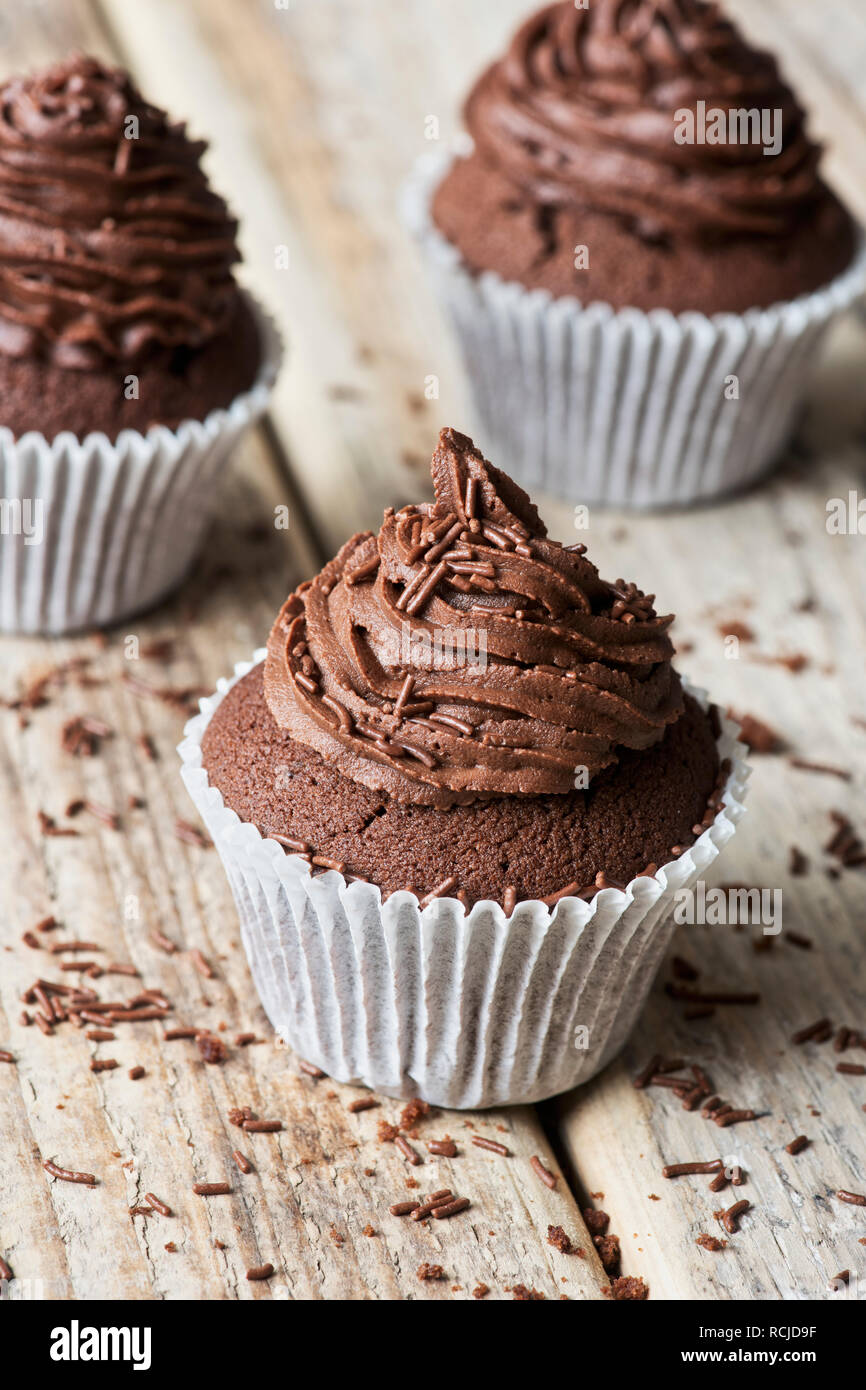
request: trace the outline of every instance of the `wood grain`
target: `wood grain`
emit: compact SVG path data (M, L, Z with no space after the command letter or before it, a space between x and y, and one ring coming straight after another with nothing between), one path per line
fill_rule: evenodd
M675 949L701 967L701 984L760 990L763 1002L689 1024L659 984L624 1059L560 1106L482 1115L435 1114L420 1125L416 1147L450 1132L461 1154L411 1169L375 1131L399 1106L348 1113L351 1090L298 1074L296 1058L276 1048L249 981L230 895L213 852L179 842L173 822L193 814L176 771L182 713L121 683L124 672L174 687L207 689L261 643L284 594L354 530L378 525L383 507L428 494L426 463L438 426L473 424L455 348L396 209L400 183L425 141L425 117L437 115L443 142L455 135L465 87L527 9L525 0L465 5L456 0L295 1L287 11L233 0L30 2L0 15L4 65L28 68L78 45L128 62L147 93L213 139L209 168L242 217L247 282L277 314L290 350L269 421L242 450L220 496L205 558L174 602L107 635L51 642L2 640L1 699L60 661L86 655L94 686L67 681L22 729L16 710L0 708L0 841L4 846L0 948L0 1041L18 1060L0 1067L0 1252L14 1268L13 1297L396 1299L469 1297L480 1282L502 1299L519 1283L553 1297L598 1299L606 1281L579 1209L595 1199L610 1212L627 1273L646 1278L653 1298L819 1298L838 1269L864 1270L864 1218L831 1197L838 1186L864 1191L864 1079L837 1074L830 1045L792 1049L789 1034L821 1013L866 1028L862 870L826 876L830 809L862 817L866 720L864 537L827 534L826 501L865 486L864 332L852 322L835 335L789 462L769 487L709 510L643 518L598 512L577 538L570 507L538 499L556 537L585 540L603 575L633 577L679 613L680 668L721 702L778 727L792 753L842 766L852 780L794 770L783 753L756 759L747 820L715 877L782 888L785 930L766 954L731 928L682 928ZM61 979L56 963L19 939L45 913L56 912L64 936L98 941L100 961L130 962L175 1002L171 1021L215 1030L231 1049L226 1066L206 1066L193 1040L165 1042L158 1022L95 1045L66 1025L51 1038L19 1025L20 993L39 972ZM749 32L776 49L829 147L829 172L864 216L862 67L866 22L856 0L770 0L761 8L730 0ZM656 1050L702 1064L727 1100L766 1112L758 1123L720 1131L663 1090L634 1091L632 1074ZM744 1165L752 1209L718 1255L695 1246L698 1233L722 1234L712 1212L734 1198L706 1191L707 1178L662 1179L664 1163L723 1155ZM422 1193L446 1184L472 1199L468 1212L425 1228L387 1213L414 1179ZM58 818L81 796L119 812L121 832L79 814L74 840L39 835L39 809ZM64 720L88 712L114 730L94 759L73 759L59 744ZM278 1135L242 1135L226 1116L242 1104L284 1123ZM93 1190L49 1179L43 1158L98 1174ZM567 1170L550 1193L529 1169L533 1152L558 1171L544 1127ZM173 1207L172 1218L127 1215L149 1190ZM756 635L732 656L719 624L747 621ZM546 1242L548 1225L561 1225L586 1257L562 1256ZM135 658L131 639L174 642L169 659ZM504 1159L471 1146L473 1131L502 1140L512 1153ZM801 673L754 659L794 652L809 659ZM96 987L130 997L140 981L105 975ZM807 877L791 878L788 857L794 843L811 859ZM227 1197L195 1197L193 1182L230 1181ZM248 1283L245 1269L270 1260L277 1271L268 1283ZM217 977L206 981L194 966L194 948L211 960ZM92 1074L90 1057L117 1057L117 1071ZM182 948L169 956L152 945L158 928ZM797 1158L783 1151L796 1132L813 1141ZM423 1262L443 1265L442 1282L416 1278ZM230 1156L239 1146L256 1167L244 1178ZM289 506L289 532L273 530L274 507ZM232 1040L249 1029L264 1041L242 1049ZM790 930L813 938L810 952L791 945ZM289 270L276 270L276 247L288 247ZM428 377L438 377L439 399L424 400ZM152 737L158 760L145 757L139 735Z

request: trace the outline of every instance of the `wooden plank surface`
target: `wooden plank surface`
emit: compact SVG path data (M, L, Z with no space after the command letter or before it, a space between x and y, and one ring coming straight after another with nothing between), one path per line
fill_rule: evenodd
M518 1283L554 1296L597 1298L606 1281L579 1209L596 1199L622 1240L624 1272L645 1277L655 1298L820 1298L834 1272L866 1269L866 1221L830 1196L839 1186L864 1192L864 1079L837 1074L831 1045L791 1048L790 1033L820 1015L866 1028L862 870L826 877L829 810L862 816L866 714L863 537L827 535L826 504L866 477L861 330L852 324L839 333L789 465L769 487L716 508L661 518L594 513L586 540L603 575L627 574L679 612L680 668L721 702L771 721L793 753L843 767L851 781L794 770L783 753L756 759L747 820L715 878L782 888L785 930L769 952L755 954L749 932L683 927L676 949L701 968L700 985L760 990L762 1002L689 1023L659 985L623 1060L562 1105L479 1115L436 1114L419 1126L418 1146L449 1131L462 1152L411 1171L375 1131L399 1106L348 1114L352 1091L298 1074L296 1059L275 1047L245 969L232 901L213 853L176 840L174 819L191 815L173 754L184 720L176 707L137 696L117 678L130 671L170 687L207 689L262 642L284 593L355 529L377 525L383 508L427 493L426 459L440 424L471 425L471 410L453 344L395 208L401 179L425 143L424 117L438 114L444 141L459 129L459 103L474 72L502 46L526 2L294 0L288 11L230 0L32 3L0 17L4 62L13 70L80 46L127 61L148 94L212 138L211 172L241 214L248 282L276 313L291 348L269 423L244 449L220 499L208 554L177 600L99 641L2 641L2 698L61 661L86 656L95 685L63 684L22 729L16 711L0 710L0 840L6 847L0 951L0 1041L18 1060L0 1068L0 1103L8 1120L0 1137L0 1254L48 1297L468 1298L481 1282L502 1298ZM773 0L761 9L733 0L744 27L777 50L811 111L839 187L864 216L862 59L866 27L856 1ZM57 963L21 944L20 935L49 911L63 922L55 936L96 940L99 960L135 964L142 980L103 976L125 999L142 986L166 989L178 1023L225 1028L230 1062L207 1067L191 1041L163 1042L160 1022L96 1045L66 1025L50 1038L18 1024L21 990ZM721 1131L666 1092L634 1090L630 1078L654 1051L704 1065L724 1098L768 1113L757 1123ZM720 1254L695 1246L699 1233L724 1234L711 1214L734 1197L706 1192L707 1178L662 1179L663 1164L719 1154L742 1164L753 1209ZM474 1206L455 1221L419 1227L386 1214L389 1203L412 1195L407 1179L466 1192ZM78 838L46 839L37 832L39 809L58 818L80 796L120 812L122 832L78 815ZM95 759L75 759L59 748L63 721L88 712L113 728ZM226 1114L244 1104L285 1124L280 1135L241 1135ZM99 1174L95 1190L49 1181L41 1157ZM551 1142L567 1169L551 1194L528 1169L531 1153L551 1159ZM170 659L129 661L126 637L174 641ZM718 625L736 618L755 630L733 660ZM540 499L554 535L574 539L571 509ZM174 1218L127 1216L147 1190L169 1202ZM562 1225L586 1258L562 1257L545 1239L548 1225ZM508 1144L508 1159L473 1148L471 1126ZM809 658L800 674L754 658L794 652ZM202 1200L191 1183L227 1179L232 1195ZM268 1284L247 1283L244 1270L268 1260L278 1271ZM793 843L811 859L805 878L787 872ZM197 947L214 964L216 979L203 980L189 953ZM156 927L183 948L169 957L152 946ZM272 531L273 507L290 506L289 533ZM91 1055L117 1057L117 1071L91 1074ZM238 1145L257 1169L243 1178L230 1160ZM416 1278L422 1262L444 1266L441 1283ZM813 1143L795 1158L783 1146L802 1131ZM248 1028L266 1041L241 1049L232 1040ZM135 740L151 735L159 758L150 763ZM440 399L424 403L427 376L439 377ZM289 271L275 269L274 249L289 247ZM790 930L813 938L810 952L790 944Z

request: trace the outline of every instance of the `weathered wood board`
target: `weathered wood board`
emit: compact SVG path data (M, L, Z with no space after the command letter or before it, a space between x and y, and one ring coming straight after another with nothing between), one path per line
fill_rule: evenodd
M688 1022L660 982L625 1057L589 1087L556 1105L498 1113L433 1115L418 1126L424 1165L413 1170L375 1132L400 1106L348 1113L352 1091L298 1073L297 1059L275 1046L247 975L229 892L213 852L177 840L174 820L191 816L173 752L184 722L179 708L135 693L121 675L205 691L262 642L284 593L354 530L378 524L382 508L427 493L425 462L440 424L471 428L471 407L453 343L396 209L401 178L425 144L425 117L436 114L444 142L459 129L459 102L471 77L527 8L525 2L295 0L286 10L234 0L152 0L146 5L32 2L0 13L4 69L32 66L77 46L126 61L150 95L212 137L211 171L242 217L248 282L279 318L289 353L269 422L242 451L221 495L207 556L173 603L98 640L2 640L1 698L63 661L88 657L87 686L70 677L22 729L17 710L0 709L0 1042L17 1060L0 1068L0 1253L14 1269L10 1294L63 1298L468 1298L480 1283L503 1299L519 1284L554 1297L598 1299L606 1279L579 1211L595 1199L623 1243L623 1272L645 1278L654 1298L833 1298L827 1283L839 1270L866 1271L866 1216L832 1198L838 1187L866 1192L866 1079L837 1073L832 1044L791 1047L790 1034L819 1016L866 1028L863 869L827 877L831 809L862 818L866 716L864 537L828 534L826 500L865 486L866 408L861 396L865 330L852 321L837 335L789 463L767 488L712 509L667 516L592 515L586 540L602 574L631 576L677 610L682 670L721 702L769 721L786 739L786 753L756 757L746 822L714 878L782 889L785 927L770 951L754 952L751 932L683 926L674 949L701 968L699 987L761 991L760 1006L720 1006L712 1017ZM865 217L866 18L856 0L770 0L759 8L734 0L746 28L779 51L827 143L831 176ZM211 1027L231 1048L226 1066L206 1066L193 1040L164 1041L160 1021L98 1044L64 1024L51 1038L19 1024L20 994L39 973L58 979L51 938L95 940L100 961L135 965L141 980L105 976L125 999L142 987L162 988L173 1002L172 1024ZM703 1065L726 1100L764 1112L758 1122L720 1130L661 1089L635 1091L630 1078L655 1051ZM388 1214L389 1204L446 1185L472 1198L472 1208L452 1221L419 1226ZM720 1155L743 1165L747 1184L715 1196L702 1178L663 1179L663 1164ZM64 721L86 712L113 729L95 758L74 758L60 746ZM243 1104L285 1124L278 1135L243 1135L226 1117ZM84 812L67 822L65 807L86 797L120 814L120 832ZM729 1238L712 1214L741 1194L754 1205ZM97 1174L95 1189L50 1180L43 1159ZM63 925L35 952L20 937L49 912ZM574 537L571 509L541 500L554 535ZM173 1207L174 1217L127 1215L149 1190ZM547 1242L547 1226L561 1224L585 1257L563 1256ZM449 1132L461 1151L453 1161L431 1158L424 1141ZM789 753L840 767L851 780L792 768ZM80 831L74 839L40 835L39 810ZM551 1193L528 1166L533 1153L562 1175ZM229 1180L230 1196L194 1196L193 1182ZM506 1143L509 1158L474 1148L473 1131ZM734 649L721 630L736 620L755 636ZM811 860L805 877L789 874L792 844ZM800 652L808 659L799 673L765 659ZM718 1254L694 1244L702 1232L729 1239ZM250 1284L245 1270L269 1260L273 1279ZM152 944L156 928L182 948L171 956ZM172 639L169 656L134 658L152 644ZM291 513L288 533L270 527L275 505ZM256 1168L243 1177L230 1156L239 1146ZM92 1056L117 1058L116 1071L91 1073ZM783 1148L799 1132L813 1141L798 1157ZM419 1280L421 1264L442 1265L443 1280ZM213 980L196 970L193 949L213 963ZM439 400L423 398L428 376L439 377ZM233 1038L249 1030L264 1041L239 1048ZM138 735L152 737L158 759L146 757ZM275 248L288 248L288 271L277 270ZM790 931L812 939L810 951L791 944Z

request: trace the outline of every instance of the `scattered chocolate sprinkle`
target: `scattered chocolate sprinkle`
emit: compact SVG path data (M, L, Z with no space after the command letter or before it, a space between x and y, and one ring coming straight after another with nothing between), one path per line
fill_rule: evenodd
M716 1174L724 1169L721 1158L709 1161L690 1161L678 1164L668 1165L662 1169L662 1176L668 1179L686 1175L703 1174Z
M435 1155L450 1158L454 1158L458 1152L456 1144L450 1139L443 1140L434 1140L428 1141L427 1146L428 1152Z
M103 824L114 831L119 831L121 827L120 817L109 808L90 799L84 799L81 803L81 809L92 815ZM74 814L70 809L67 814Z
M359 1113L373 1108L377 1108L380 1103L372 1096L365 1096L350 1102L347 1106L347 1110L351 1113Z
M195 948L189 952L193 964L198 972L206 979L211 979L215 978L215 973L212 967L200 949Z
M828 1029L832 1031L831 1023L829 1019L824 1017L794 1033L791 1038L791 1042L796 1045L800 1045L808 1041L814 1040L819 1036L825 1034Z
M434 1207L431 1214L436 1219L447 1219L469 1208L471 1204L468 1198L459 1198L444 1205L439 1205Z
M10 1266L2 1256L0 1256L0 1282L5 1281L11 1281L14 1277L13 1272Z
M854 1040L856 1036L851 1029L843 1025L838 1030L833 1043L834 1052L841 1053L847 1050Z
M786 935L786 939L793 945L802 950L811 950L814 944L811 938L803 934L788 929Z
M786 1152L792 1155L796 1155L803 1151L810 1143L809 1138L803 1134L796 1137L785 1146Z
M443 1189L433 1194L415 1208L412 1214L412 1220L418 1222L424 1220L429 1216L439 1207L448 1205L455 1199L450 1189Z
M752 1109L728 1109L723 1111L719 1110L713 1118L715 1124L720 1127L725 1128L737 1123L757 1120L758 1117Z
M322 1079L327 1074L314 1064L303 1059L299 1059L298 1064L300 1070L307 1075L315 1079Z
M92 1058L89 1065L91 1072L99 1073L116 1069L120 1064L114 1059L102 1059Z
M176 838L185 843L204 849L212 847L212 841L198 827L183 819L177 818L174 824L174 831Z
M635 1089L644 1089L651 1083L653 1076L661 1070L662 1059L660 1054L655 1054L633 1080L633 1085Z
M760 754L778 752L784 743L778 733L767 724L748 714L738 715L730 708L727 713L729 718L740 725L739 735L742 740L752 752Z
M173 1213L170 1207L155 1196L152 1192L144 1193L144 1199L154 1211L165 1217L171 1217Z
M275 840L283 846L288 851L306 856L311 856L312 852L312 848L307 842L297 839L281 835L271 830L267 837Z
M751 1203L745 1199L741 1199L723 1212L721 1219L724 1226L728 1234L735 1234L739 1229L739 1220L742 1215L751 1208Z
M733 636L742 641L751 642L755 640L755 634L751 627L744 622L737 619L718 623L717 630L722 637Z
M128 1073L129 1079L134 1081L143 1078L145 1075L145 1068L139 1064L130 1069Z
M808 873L809 865L809 860L798 846L792 845L789 851L789 873L794 877L800 877L804 876Z
M455 875L451 875L444 879L424 896L419 902L419 907L423 909L436 899L446 895L457 883L457 879Z
M788 764L797 769L815 773L831 775L846 781L850 781L852 777L851 771L837 766L810 761L799 757L791 757Z
M556 1175L546 1168L540 1159L537 1155L533 1155L530 1160L530 1165L541 1181L551 1190L556 1187L557 1179Z
M502 1156L509 1156L509 1150L505 1145L497 1141L476 1134L472 1136L471 1142L475 1146Z
M246 1175L254 1171L253 1166L249 1159L239 1150L235 1150L232 1155L235 1162L241 1172Z
M158 758L157 752L152 738L149 734L142 733L136 738L136 743L139 749L146 760L152 762L156 762Z
M395 1137L393 1142L406 1159L413 1166L419 1166L423 1161L422 1157L402 1135L398 1133Z
M279 1120L257 1120L246 1118L242 1121L241 1129L249 1133L274 1133L283 1131L283 1123Z
M75 829L70 827L68 828L58 827L54 818L41 810L38 813L38 819L40 831L44 837L77 837L80 833Z
M415 1212L419 1207L419 1203L414 1201L406 1201L392 1204L388 1209L390 1213L395 1216L405 1216Z
M14 1064L15 1059L12 1053L4 1050L0 1050L0 1063Z
M52 1161L43 1161L43 1168L51 1175L60 1180L82 1185L95 1186L98 1181L93 1174L61 1168ZM866 1204L866 1198L863 1203Z
M252 1267L246 1271L246 1279L251 1282L267 1280L271 1278L275 1272L273 1264L269 1263L263 1265Z
M174 954L180 949L173 941L157 929L152 932L152 939L156 945L160 947L166 954Z
M229 1194L231 1190L230 1184L226 1182L219 1182L215 1183L194 1183L192 1190L196 1195L208 1196L223 1195Z
M866 1206L866 1196L848 1191L839 1189L836 1193L837 1198L843 1202L848 1204L860 1206Z
M851 1063L839 1062L836 1067L836 1071L843 1074L855 1076L862 1076L866 1075L866 1066Z

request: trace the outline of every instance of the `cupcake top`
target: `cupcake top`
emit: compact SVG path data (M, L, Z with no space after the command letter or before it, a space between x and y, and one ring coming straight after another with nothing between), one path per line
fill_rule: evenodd
M636 220L646 234L712 238L724 233L777 236L790 232L820 196L822 187L816 173L819 151L805 133L802 112L769 54L751 48L715 5L698 0L595 0L585 9L565 0L535 13L517 32L505 56L485 72L467 100L466 121L479 152L540 205L577 205ZM768 155L762 142L677 143L673 114L697 111L700 102L706 111L740 109L781 113L778 152Z
M199 163L207 145L187 138L185 128L145 101L125 72L78 55L32 77L11 79L0 88L0 351L13 358L41 358L61 367L80 369L103 363L134 363L152 349L201 348L228 326L238 295L231 268L240 257L235 242L236 224L222 199L211 190Z
M771 55L751 47L715 5L699 0L592 0L584 9L564 0L527 18L503 56L481 75L464 107L474 150L454 162L433 197L432 220L472 273L494 272L503 280L587 303L672 311L736 312L790 300L827 284L851 264L857 245L852 219L819 175L820 148L806 134L802 111Z
M683 711L683 698L668 631L673 617L656 615L652 598L627 582L605 583L579 545L566 547L550 539L530 499L511 479L484 459L468 437L443 429L432 462L435 501L386 511L380 532L356 534L318 576L289 596L271 632L265 669L265 694L273 718L296 742L314 750L350 779L404 801L441 807L491 796L560 794L574 789L580 768L589 778L617 761L618 750L648 748Z

